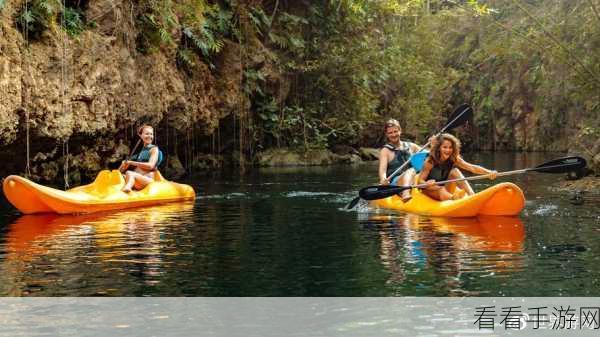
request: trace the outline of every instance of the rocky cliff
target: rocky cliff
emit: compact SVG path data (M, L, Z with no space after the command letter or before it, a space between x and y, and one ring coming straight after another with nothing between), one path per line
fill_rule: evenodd
M192 137L208 139L215 134L220 122L229 118L235 113L248 108L248 103L240 100L241 56L239 44L228 42L216 59L216 70L211 70L206 62L195 62L193 71L184 71L178 65L175 55L167 49L149 53L140 53L136 48L136 38L139 33L135 24L136 10L130 1L91 1L84 9L85 17L95 25L73 38L60 28L51 27L34 39L29 39L24 27L20 29L15 21L25 5L22 0L8 0L0 12L0 129L1 158L4 164L3 173L23 172L26 168L28 146L31 172L38 179L53 180L64 168L64 158L69 158L70 174L76 179L83 174L89 174L124 159L134 141L134 127L142 123L157 125L157 141L176 159L182 145ZM248 58L245 63L261 63L262 68L270 66L264 60ZM248 48L260 48L260 42L255 43ZM272 71L266 73L276 76Z

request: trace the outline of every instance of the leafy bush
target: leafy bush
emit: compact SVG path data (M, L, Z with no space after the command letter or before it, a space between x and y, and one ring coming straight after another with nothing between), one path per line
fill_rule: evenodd
M140 30L137 40L137 48L140 52L147 53L154 52L162 47L169 48L177 47L177 59L180 64L189 67L193 67L195 54L201 55L213 69L212 58L221 51L224 45L224 39L228 37L235 38L240 36L234 25L232 11L225 6L217 4L209 4L203 0L186 0L182 1L162 0L143 0L140 5L140 13L137 20Z
M25 3L22 9L17 15L16 23L19 29L26 35L28 39L37 40L45 30L49 29L53 30L57 27L61 27L72 37L76 36L82 32L85 28L85 19L81 10L75 7L63 6L62 2L58 0L30 0Z
M77 36L83 32L85 28L83 20L83 15L81 10L76 8L65 7L61 14L62 15L61 24L68 34L73 37Z

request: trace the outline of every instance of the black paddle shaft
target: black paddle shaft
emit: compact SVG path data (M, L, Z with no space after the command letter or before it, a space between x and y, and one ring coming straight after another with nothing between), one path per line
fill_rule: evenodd
M580 170L586 167L587 163L584 158L577 156L569 156L550 161L532 168L528 168L498 173L497 176L505 176L524 173L532 171L542 173L565 173ZM374 200L386 198L398 194L407 189L418 188L425 188L430 185L424 184L418 184L420 185L406 186L395 186L385 185L371 186L364 188L359 191L359 195L362 199L369 200ZM469 180L476 180L489 178L489 175L484 175L474 176L443 181L435 182L435 185L443 185L448 183Z
M133 154L141 142L141 139L138 139L138 140L131 151L130 152L126 160L131 160ZM125 172L121 170L121 166L119 169L123 174Z

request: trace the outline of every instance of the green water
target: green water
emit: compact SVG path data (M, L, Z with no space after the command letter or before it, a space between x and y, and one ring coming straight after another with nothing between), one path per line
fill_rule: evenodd
M527 197L526 208L518 218L456 220L427 218L361 207L356 211L346 211L344 207L361 187L372 184L376 179L376 163L347 166L258 170L242 177L226 172L194 177L190 182L199 194L195 202L85 216L21 216L7 204L0 211L0 294L7 296L568 296L600 296L600 219L598 199L590 199L580 206L571 205L568 197L546 187L561 176L534 173L498 179L518 183ZM466 157L501 171L533 166L558 155L552 154L505 154L473 154ZM473 188L480 190L491 184L487 181L476 181Z

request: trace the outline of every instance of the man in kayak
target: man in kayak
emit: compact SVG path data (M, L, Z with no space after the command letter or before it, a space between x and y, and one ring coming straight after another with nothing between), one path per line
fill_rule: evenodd
M141 151L129 160L124 160L119 169L122 173L126 169L125 176L126 183L122 189L123 192L129 193L134 187L139 190L143 188L154 180L154 174L157 168L163 160L163 155L157 146L152 144L154 136L153 131L153 127L149 125L143 125L138 130L138 134L144 145ZM133 170L126 170L132 166L136 168Z
M420 183L427 183L428 187L422 190L425 194L434 199L439 200L459 199L463 197L465 192L469 195L473 195L474 191L466 181L457 182L457 185L462 189L463 193L453 193L445 186L434 185L436 181L443 181L451 179L457 179L464 178L459 168L475 174L488 174L490 179L495 179L497 175L497 171L493 170L489 170L481 166L472 164L465 161L460 154L461 143L457 138L452 135L447 133L442 133L432 144L431 151L425 162L422 170L420 174Z
M379 177L379 183L382 185L391 185L410 186L417 172L407 164L404 170L390 179L390 175L396 170L402 166L410 159L411 155L418 152L420 148L417 144L400 140L402 129L398 121L394 119L390 119L385 123L384 130L387 142L380 151L379 156L379 167L378 171ZM401 197L403 202L407 202L411 199L410 188L402 192Z

